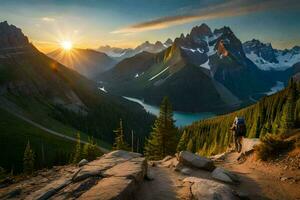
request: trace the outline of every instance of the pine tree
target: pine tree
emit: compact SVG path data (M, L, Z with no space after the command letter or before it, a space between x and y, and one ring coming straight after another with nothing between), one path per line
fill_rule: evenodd
M188 135L186 131L184 129L184 131L181 137L177 146L177 152L179 152L185 150L186 150L187 145L188 141Z
M115 138L115 142L113 148L115 150L124 150L128 151L130 150L129 146L124 139L124 133L122 119L120 119L120 123L119 128L117 128L114 132L116 136Z
M24 152L23 163L23 172L27 174L32 174L34 170L34 162L35 158L34 157L34 153L32 149L31 148L29 140L28 142Z
M85 144L83 148L83 154L82 152L83 156L81 156L89 161L95 160L97 157L101 155L101 151L98 149L96 144L93 139L94 138L89 138L88 141L89 142Z
M187 146L187 150L191 152L194 152L194 146L193 141L194 140L190 139Z
M81 155L81 146L80 133L77 133L77 137L76 144L73 155L72 162L73 164L77 164L81 159L82 158Z
M172 107L170 102L168 98L166 97L165 96L160 107L160 111L159 115L155 121L154 125L152 129L153 129L148 140L146 141L145 146L145 155L150 159L156 160L161 159L166 156L174 154L176 150L177 142L177 129L174 124Z
M292 78L289 83L288 89L288 93L286 102L284 106L281 121L281 133L283 133L293 128L294 127L295 117L295 109L296 103L295 101L297 92L296 90L296 86Z

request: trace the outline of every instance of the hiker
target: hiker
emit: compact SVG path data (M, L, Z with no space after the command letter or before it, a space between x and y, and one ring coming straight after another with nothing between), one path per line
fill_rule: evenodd
M234 131L233 132L235 147L236 151L239 153L241 152L242 148L242 139L244 135L245 137L246 131L246 127L244 118L240 117L235 117L234 121L230 129L230 130Z

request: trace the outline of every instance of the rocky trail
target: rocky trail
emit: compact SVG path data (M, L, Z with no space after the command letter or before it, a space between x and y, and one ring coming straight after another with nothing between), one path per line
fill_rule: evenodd
M240 184L234 187L233 188L241 194L247 195L251 199L275 199L300 200L300 166L294 167L289 167L286 165L281 165L277 163L264 163L256 160L255 155L250 155L245 162L241 163L237 161L238 153L232 153L227 156L225 160L219 163L223 167L228 170L236 174L240 177ZM298 158L299 160L299 153Z
M0 187L0 199L36 199L40 200L53 199L77 199L110 200L116 199L125 200L174 200L178 199L189 200L193 199L210 200L266 199L285 200L295 200L300 199L299 183L300 177L298 162L294 165L285 166L277 163L261 163L257 161L252 153L254 145L259 141L245 138L244 143L243 154L239 154L234 152L228 152L208 158L202 157L186 151L181 152L173 157L169 156L159 161L148 161L139 154L119 150L108 153L91 162L82 162L77 166L69 166L55 167L52 169L39 171L32 177L28 177L15 183ZM295 152L297 159L300 159L299 152Z

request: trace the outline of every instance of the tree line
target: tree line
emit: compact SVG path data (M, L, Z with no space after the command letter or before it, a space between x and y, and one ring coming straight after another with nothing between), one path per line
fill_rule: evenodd
M300 127L300 84L291 79L287 87L283 90L273 95L262 98L258 103L243 109L227 114L196 122L179 130L175 125L173 117L173 112L171 103L166 96L161 103L159 115L155 121L149 136L145 141L143 152L145 156L152 160L156 160L161 159L168 155L172 155L179 151L186 150L206 156L219 153L225 151L228 146L232 143L233 139L232 133L229 129L235 117L240 116L244 117L246 121L247 131L246 137L253 138L263 138L267 133L276 134L286 134L289 130ZM89 138L88 144L82 145L80 139L80 134L77 134L77 141L72 154L69 159L69 163L77 163L84 158L90 161L102 154L93 140L93 138ZM127 141L122 119L120 119L118 128L114 130L114 139L113 150L120 149L130 151L140 151L140 149L135 150L132 136L132 144L130 146ZM35 156L29 141L25 149L23 162L24 164L23 169L25 173L32 173L35 165Z
M240 116L244 117L246 121L247 131L246 137L253 138L263 138L267 133L274 134L286 134L291 129L300 127L300 84L291 79L288 85L284 90L270 96L267 96L263 98L257 103L253 105L235 112L196 122L188 126L183 128L181 137L177 149L178 151L183 150L188 150L205 156L224 152L228 146L232 143L233 139L232 133L229 129L235 117Z

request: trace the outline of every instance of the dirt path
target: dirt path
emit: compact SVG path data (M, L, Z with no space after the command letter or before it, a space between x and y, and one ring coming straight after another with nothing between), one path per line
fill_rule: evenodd
M300 183L295 181L296 178L297 180L300 176L300 170L293 170L283 169L278 166L269 164L262 163L255 160L254 155L250 156L244 163L240 164L237 160L238 154L236 153L232 153L227 156L224 162L220 163L221 166L239 175L241 182L238 186L233 186L238 193L243 194L247 196L251 199L255 199L294 200L300 200ZM281 180L282 176L288 178L287 180Z
M13 104L2 98L0 98L1 103L6 106L2 106L2 110L3 109L21 119L32 125L49 133L50 134L72 141L76 142L77 140L76 138L54 131L41 125L22 115L20 111L16 111L19 110L15 108L18 108ZM109 150L99 146L96 146L104 153L108 153L109 151ZM88 142L81 140L80 142L83 144L87 144Z
M262 200L300 200L300 169L283 169L282 167L272 164L268 164L257 161L254 157L254 155L250 155L244 163L239 163L237 160L239 153L229 153L224 161L216 163L216 165L224 168L238 175L241 182L237 185L226 184L234 190L242 197L248 197L245 199ZM165 167L163 163L157 165L154 167L149 164L148 171L153 180L145 180L136 194L136 199L151 200L174 200L179 199L188 200L192 199L190 188L191 185L187 183L183 183L183 179L190 176L206 179L212 179L210 172L204 170L194 169L190 169L190 175L185 175L176 171L173 168Z
M185 177L185 176L179 173L172 170L172 169L159 166L154 167L150 166L148 168L148 172L154 180L146 180L141 186L139 190L136 194L136 199L149 200L173 200L178 199L187 200L191 199L190 197L189 184L183 184L182 181Z

